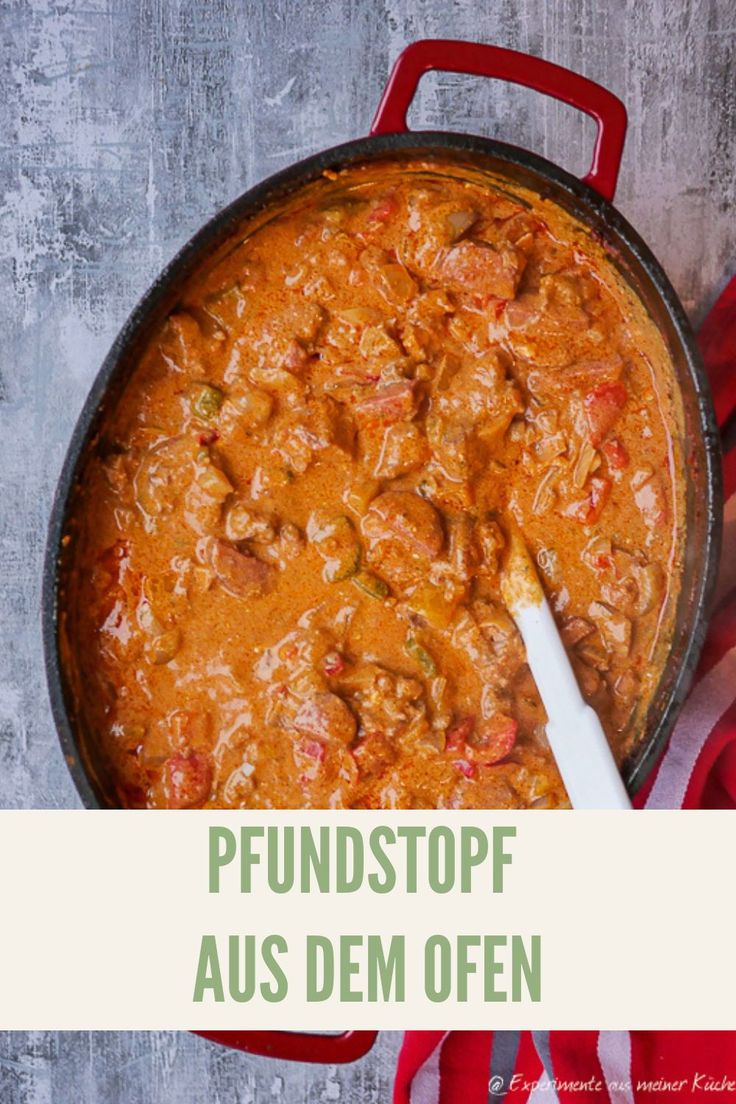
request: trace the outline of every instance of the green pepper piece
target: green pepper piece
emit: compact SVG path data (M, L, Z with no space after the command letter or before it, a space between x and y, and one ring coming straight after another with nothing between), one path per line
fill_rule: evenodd
M236 282L218 292L207 297L204 303L204 311L212 317L223 329L228 330L243 316L246 305L245 295L240 284Z
M326 581L333 582L339 582L355 576L359 569L361 560L361 550L359 545L356 545L351 553L347 552L340 558L331 559L325 564L324 575Z
M385 598L391 593L388 586L381 578L366 570L358 572L353 578L353 583L360 589L372 597L379 599Z
M430 677L436 675L437 670L435 662L430 654L413 636L409 636L406 640L405 645L405 650L408 655L415 659L426 675Z
M345 515L338 515L326 523L308 527L308 535L325 561L323 576L326 582L339 582L354 576L360 567L361 557L361 546L355 529L350 519Z
M195 384L190 393L190 402L193 413L202 420L210 421L218 414L224 399L224 393L218 388L207 383Z

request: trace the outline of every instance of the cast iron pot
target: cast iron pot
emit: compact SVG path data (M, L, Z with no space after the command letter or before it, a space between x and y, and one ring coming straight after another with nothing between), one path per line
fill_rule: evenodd
M91 808L111 806L102 765L94 763L92 749L83 746L60 664L58 608L63 559L62 537L87 448L110 404L114 402L149 335L175 303L179 289L193 271L255 213L330 170L372 160L430 157L486 170L549 198L590 229L647 308L668 346L683 399L685 423L684 453L688 478L686 509L687 548L673 640L667 664L647 718L644 737L623 771L631 793L641 785L657 758L673 726L692 679L703 642L720 547L722 496L719 438L708 385L686 315L663 270L640 237L612 205L626 130L626 110L616 96L588 79L540 59L490 45L426 39L409 46L396 61L368 137L340 145L302 161L258 184L214 217L183 248L140 301L116 339L94 383L72 435L53 504L44 572L43 597L44 646L51 704L61 744L82 801ZM563 101L595 118L598 127L590 173L581 181L536 154L494 140L446 132L408 132L406 116L421 76L431 69L507 79ZM351 1061L367 1051L376 1033L360 1032L321 1036L273 1032L219 1032L207 1036L254 1052L313 1061Z

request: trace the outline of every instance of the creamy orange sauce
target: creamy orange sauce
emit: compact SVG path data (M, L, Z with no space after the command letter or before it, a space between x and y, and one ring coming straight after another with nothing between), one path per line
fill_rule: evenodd
M134 807L560 807L568 802L544 736L545 718L516 629L501 599L499 568L510 520L518 525L538 567L584 693L599 713L619 761L638 740L667 646L679 576L679 410L670 365L656 330L597 245L553 204L499 190L489 181L441 165L373 163L312 186L243 233L183 290L181 302L155 335L90 452L71 515L62 599L62 649L84 739L110 771L118 804Z

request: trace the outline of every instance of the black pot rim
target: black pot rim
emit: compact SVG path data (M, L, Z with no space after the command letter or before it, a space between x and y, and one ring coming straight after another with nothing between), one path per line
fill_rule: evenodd
M246 217L262 209L273 197L318 177L324 171L396 154L442 157L447 151L485 156L532 173L552 184L596 220L602 221L613 241L622 243L647 274L666 311L686 359L698 398L698 416L702 435L708 501L703 505L707 515L706 547L703 552L704 567L694 601L694 629L682 653L679 668L656 733L632 768L624 772L630 793L639 788L657 760L690 687L707 629L707 618L715 586L722 534L722 484L719 436L707 379L688 319L672 285L648 246L618 210L587 184L541 156L509 144L477 136L441 131L413 131L356 139L325 150L293 164L247 190L204 224L167 264L135 306L114 341L92 385L73 430L55 492L49 522L43 572L42 597L43 646L50 705L64 756L84 807L101 808L101 797L86 771L66 705L58 642L58 587L61 544L69 502L85 450L100 409L126 347L131 343L170 288L181 282L194 262L226 237Z

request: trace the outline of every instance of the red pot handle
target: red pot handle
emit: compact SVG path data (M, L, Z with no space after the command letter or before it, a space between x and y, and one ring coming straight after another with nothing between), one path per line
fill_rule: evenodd
M305 1062L338 1064L352 1062L364 1056L372 1048L377 1035L377 1031L350 1031L337 1035L306 1034L281 1031L196 1031L195 1034L214 1042L253 1054L275 1058Z
M736 275L729 282L703 322L698 333L698 342L711 386L718 425L723 430L729 421L736 413L736 390L733 379L736 360Z
M550 62L516 51L491 45L452 40L428 39L412 43L397 57L370 129L372 135L402 132L408 129L406 116L421 77L431 69L492 77L520 84L569 104L594 118L598 127L591 168L584 180L609 202L613 199L625 140L627 117L624 105L614 94L591 80Z

